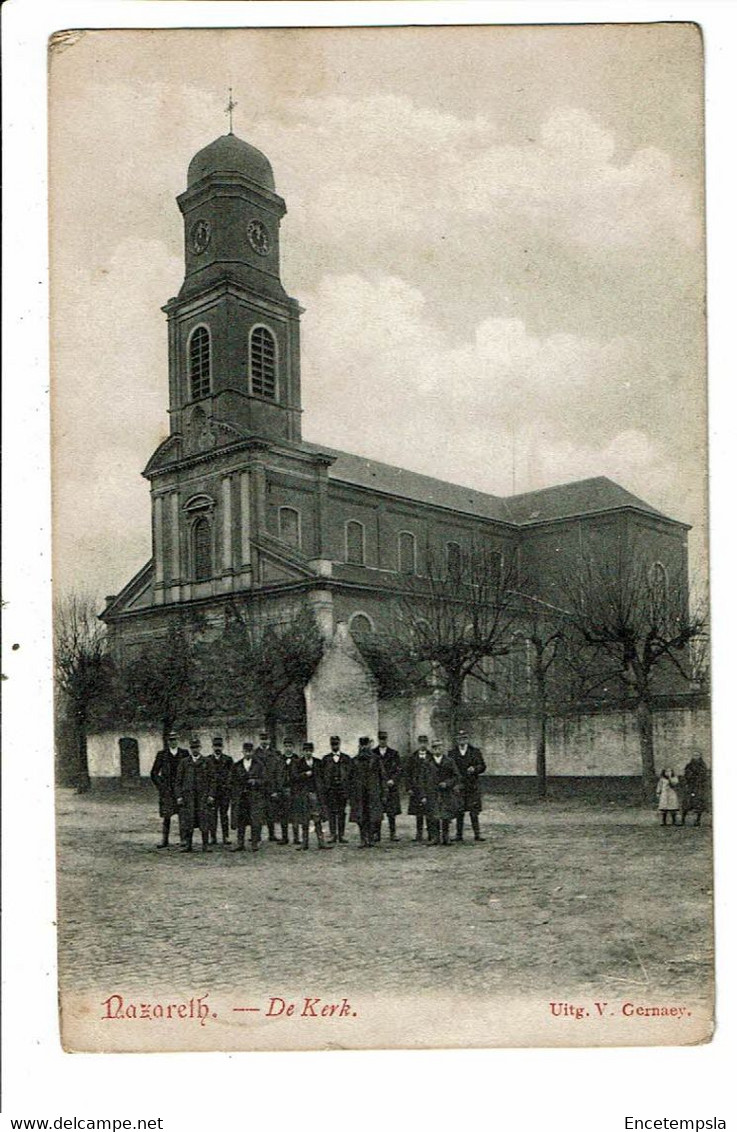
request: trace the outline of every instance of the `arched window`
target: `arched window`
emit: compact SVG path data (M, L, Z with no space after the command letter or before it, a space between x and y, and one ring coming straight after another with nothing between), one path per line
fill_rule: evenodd
M398 549L399 571L405 574L412 574L416 573L416 542L414 534L410 532L401 531L398 537Z
M461 571L461 548L459 544L455 542L448 542L446 545L446 567L449 578L459 578Z
M281 540L291 546L299 549L301 542L300 519L300 512L294 508L286 506L279 507L279 536Z
M192 400L196 400L209 395L211 390L210 334L207 328L200 326L192 334L189 344L189 370Z
M667 589L668 580L668 576L666 568L661 562L657 561L650 567L649 576L650 584L654 592L661 591Z
M208 580L212 575L212 548L211 525L208 518L201 516L195 520L192 531L194 574L196 581Z
M345 528L346 558L346 562L360 565L364 565L365 558L364 537L364 527L362 523L357 521L348 521Z
M510 645L510 669L513 693L527 695L531 691L532 681L532 645L526 634L520 631L515 631L512 635Z
M365 638L373 633L374 627L372 622L368 615L360 612L355 614L350 618L349 625L349 630L352 637L357 640Z
M274 336L266 327L258 326L252 330L250 340L250 356L249 360L251 388L252 394L272 399L276 397L276 342Z
M489 552L489 559L488 563L489 569L489 577L492 585L497 586L501 583L503 571L503 554L499 551L494 550Z
M665 566L661 562L657 561L650 567L649 574L649 585L651 605L654 613L662 615L664 613L667 602L668 588L668 574Z

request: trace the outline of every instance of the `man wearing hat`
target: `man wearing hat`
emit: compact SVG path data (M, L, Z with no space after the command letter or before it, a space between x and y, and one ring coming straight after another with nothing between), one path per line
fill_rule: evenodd
M467 731L460 729L457 734L457 743L449 753L457 765L461 777L462 789L459 795L460 806L456 820L456 841L463 841L464 823L465 812L469 813L475 840L480 842L486 839L480 834L479 815L482 808L482 796L479 778L487 769L481 750L469 744Z
M266 815L266 799L267 777L263 762L255 756L252 741L243 742L243 758L235 763L231 777L231 796L233 807L232 815L236 828L236 845L233 852L243 851L245 847L245 835L246 827L250 827L250 843L252 852L258 851L261 838L261 831Z
M151 771L151 777L159 796L159 814L163 821L162 839L157 848L165 848L169 845L171 818L177 812L176 791L176 773L180 761L189 756L189 751L178 746L177 732L173 730L168 733L166 747L157 753Z
M371 848L374 842L376 829L381 823L383 811L383 798L385 789L384 770L381 761L371 748L371 741L369 737L361 737L359 741L359 749L352 766L350 801L350 820L358 825L361 839L360 848Z
M340 736L335 735L330 738L330 752L321 759L322 776L330 830L330 843L345 843L346 809L349 798L352 767L350 756L342 752Z
M180 830L183 851L191 852L194 828L200 828L203 852L207 852L214 804L214 782L210 760L203 758L200 740L194 736L191 741L191 752L179 762L176 777L176 799L179 810Z
M381 729L378 733L378 745L373 749L373 753L380 759L384 770L385 791L383 809L387 817L390 837L391 842L397 841L396 830L396 816L401 813L400 791L399 786L401 770L400 758L398 751L388 746L388 733ZM381 819L375 831L375 839L380 842L381 836Z
M430 757L429 739L427 735L421 734L417 738L418 745L417 749L411 753L407 760L405 770L405 780L409 791L408 808L408 814L415 816L416 822L416 832L415 841L420 843L423 839L423 830L426 820L425 808L422 799L420 776L425 763Z
M212 814L211 840L213 844L217 844L217 829L219 817L223 844L230 844L229 831L230 833L229 817L231 777L233 768L233 760L224 752L224 743L222 737L216 735L212 741L212 752L210 757L214 786L214 804Z
M266 774L266 792L265 803L266 807L265 820L267 825L269 842L276 841L275 823L278 818L278 807L273 801L274 784L279 775L280 765L282 761L281 753L271 746L271 739L269 733L265 730L261 730L259 737L259 745L254 752L255 756L263 763Z
M443 752L441 742L434 739L430 756L422 765L419 777L422 804L426 815L429 841L430 845L442 845L449 845L449 833L451 820L458 815L461 793L461 780L459 771L454 760L450 755Z
M294 844L299 844L299 829L294 813L294 779L297 763L297 759L292 738L285 737L283 754L276 767L274 777L270 786L271 803L281 827L281 845L289 845L289 825L292 824Z
M310 820L314 823L319 849L323 850L333 848L325 843L322 824L326 816L326 807L322 777L322 766L319 760L314 757L314 743L307 741L303 743L302 754L295 769L295 816L302 829L302 845L298 848L306 852L309 848L309 832Z

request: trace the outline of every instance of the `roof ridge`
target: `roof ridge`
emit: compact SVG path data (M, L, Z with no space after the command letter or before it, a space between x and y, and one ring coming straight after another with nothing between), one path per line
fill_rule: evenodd
M538 488L502 497L506 500L519 500L531 495L536 495L546 492L554 491L570 486L588 484L598 482L609 482L625 491L629 490L607 476L601 475L585 477L580 479L568 480Z
M385 468L430 480L436 483L462 490L467 490L481 496L498 501L504 501L506 497L463 483L446 479L442 479L429 473L420 471L397 464L387 462L378 458L357 453L353 453L326 445L320 445L310 441L301 442L312 449L341 457L347 457L354 460L360 460L379 465Z
M521 527L533 520L545 521L554 518L564 518L630 507L664 519L669 518L665 513L606 475L584 477L505 496L384 461L371 456L348 452L303 439L299 445L310 453L322 452L336 458L329 475L334 481L409 498L437 506L446 507L483 518ZM525 505L532 506L539 499L541 513L524 514Z
M147 560L114 597L112 601L106 606L98 616L103 621L107 614L126 601L145 578L147 574L152 574L154 563L153 556Z

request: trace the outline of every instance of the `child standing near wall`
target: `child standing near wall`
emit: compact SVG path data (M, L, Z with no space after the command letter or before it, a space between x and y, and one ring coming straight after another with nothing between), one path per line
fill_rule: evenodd
M656 794L658 802L658 808L661 818L661 825L666 826L669 813L672 825L676 825L676 817L680 807L680 802L677 789L679 781L672 768L667 768L662 770L656 789Z

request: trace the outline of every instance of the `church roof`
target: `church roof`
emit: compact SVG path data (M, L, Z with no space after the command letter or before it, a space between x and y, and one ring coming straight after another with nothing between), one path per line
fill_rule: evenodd
M315 452L323 452L336 458L329 469L330 479L450 509L464 513L504 522L514 522L507 510L503 499L471 488L451 483L382 462L302 441L302 447Z
M189 188L211 174L218 173L224 174L237 173L258 185L275 193L275 183L272 168L266 156L253 146L232 134L227 134L216 139L197 153L192 159L188 168L187 184Z
M153 603L154 565L151 558L129 581L120 592L109 600L103 614L103 618L110 613L126 612L146 609L151 607Z
M606 477L597 477L554 486L536 491L505 497L496 496L371 459L303 441L301 446L313 452L323 452L335 458L328 473L331 479L480 517L516 525L525 525L630 507L663 519L667 516Z
M664 514L608 478L602 476L554 486L509 497L505 500L513 522L520 524L528 524L629 507L666 519Z

